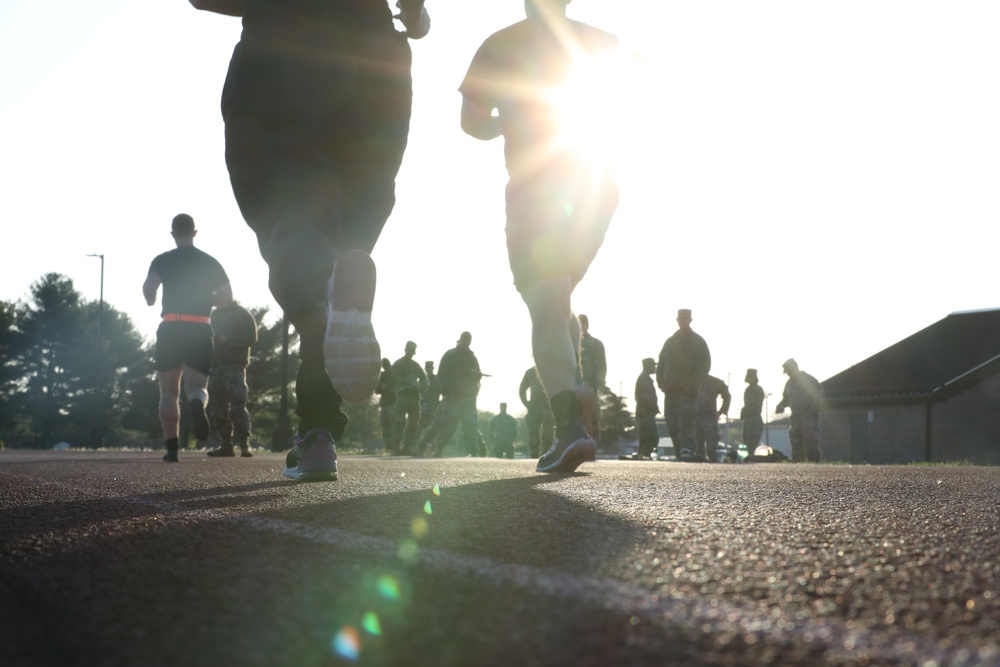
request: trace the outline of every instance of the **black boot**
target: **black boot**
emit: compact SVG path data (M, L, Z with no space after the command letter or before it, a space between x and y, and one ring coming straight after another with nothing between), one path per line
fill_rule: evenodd
M168 462L179 462L178 451L178 447L179 443L178 438L169 438L165 444L167 452L163 457L163 461Z

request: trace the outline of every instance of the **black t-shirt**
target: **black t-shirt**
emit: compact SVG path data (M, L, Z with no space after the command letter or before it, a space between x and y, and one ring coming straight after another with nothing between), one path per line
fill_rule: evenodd
M222 97L222 111L225 118L236 112L279 113L295 110L319 114L329 114L338 111L357 86L358 76L384 76L391 72L397 77L409 77L408 48L405 37L396 32L387 0L260 0L244 15L242 37L233 54Z
M208 254L192 246L182 246L158 255L152 262L149 270L159 275L161 279L163 290L161 315L170 314L183 314L201 316L208 316L212 309L215 291L229 282L228 276L219 262Z

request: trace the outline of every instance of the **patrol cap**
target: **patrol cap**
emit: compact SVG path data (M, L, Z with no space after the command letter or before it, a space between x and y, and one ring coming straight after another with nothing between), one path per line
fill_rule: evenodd
M691 309L679 309L677 312L677 319L683 319L692 320L692 313Z
M416 343L412 341L407 341L405 345L405 350L408 351L415 351L417 347Z
M782 365L784 373L788 373L790 369L798 370L798 363L792 358L787 359Z
M752 368L748 368L746 372L746 380L748 381L752 379L757 379L757 369Z
M187 236L192 235L195 231L195 224L192 216L182 213L175 216L172 221L171 233L176 236Z
M655 366L656 364L656 360L652 358L643 358L642 363L643 367L650 366Z

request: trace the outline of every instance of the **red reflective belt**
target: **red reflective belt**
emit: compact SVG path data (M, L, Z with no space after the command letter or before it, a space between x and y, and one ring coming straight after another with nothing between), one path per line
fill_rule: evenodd
M199 316L183 314L166 314L162 316L162 321L168 322L173 321L191 322L195 323L210 324L210 318L207 316Z

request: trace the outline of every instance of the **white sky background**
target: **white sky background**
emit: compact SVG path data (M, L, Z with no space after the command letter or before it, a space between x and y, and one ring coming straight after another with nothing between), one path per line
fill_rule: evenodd
M756 367L773 409L784 382L780 364L791 355L821 381L956 310L998 307L994 245L1000 209L1000 2L986 1L757 1L575 0L568 14L616 33L646 60L649 108L628 122L632 137L623 147L622 202L600 254L573 299L607 347L610 386L631 400L642 357L657 355L680 307L694 309L694 327L711 345L714 375L729 380L738 417L746 367ZM195 243L222 261L243 304L276 308L267 290L266 268L234 202L224 163L220 94L231 52L240 34L239 20L196 11L184 0L5 0L0 6L0 155L4 240L0 247L0 300L27 299L30 284L47 272L66 273L89 300L100 296L100 262L86 253L105 254L104 301L129 314L144 335L154 337L160 307L146 308L140 288L152 257L173 246L168 227L176 212L190 212L201 229ZM380 273L374 318L385 357L397 359L407 339L418 342L417 359L438 359L466 329L485 373L479 406L494 410L504 400L518 413L517 383L531 362L527 312L512 285L505 254L502 144L470 139L459 130L459 84L478 45L489 34L523 17L523 0L428 0L433 32L413 46L415 99L409 146L397 183L398 202L374 254Z

